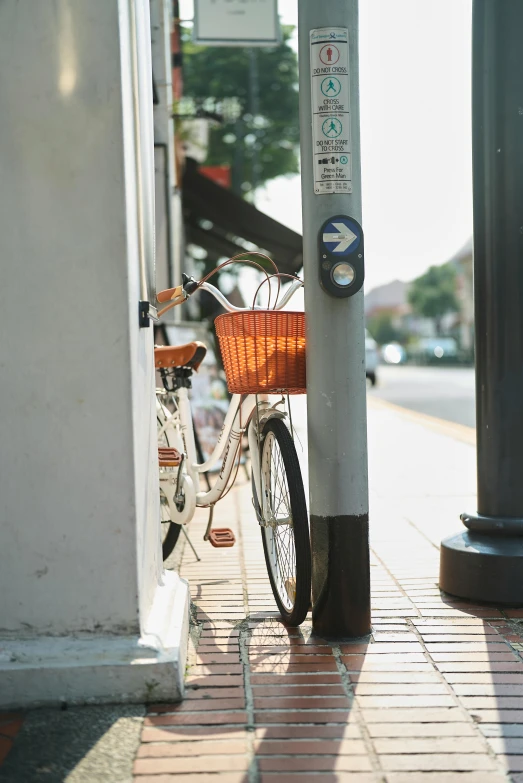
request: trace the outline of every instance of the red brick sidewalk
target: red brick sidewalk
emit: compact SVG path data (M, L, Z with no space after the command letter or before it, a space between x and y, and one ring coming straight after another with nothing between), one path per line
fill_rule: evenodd
M149 705L135 764L135 783L280 783L348 781L355 783L523 783L523 611L476 606L441 594L437 586L441 537L459 530L459 512L475 506L475 465L473 445L464 428L440 427L410 414L374 404L369 412L373 636L360 642L333 644L312 636L310 623L289 631L279 621L268 582L258 526L251 505L249 484L244 482L217 506L216 526L233 526L239 543L232 549L216 550L201 541L207 518L200 511L189 532L203 559L199 564L186 545L180 572L190 580L194 607L193 637L195 645L187 677L187 697L181 705ZM0 715L0 763L20 725L19 715ZM82 777L88 783L103 779Z
M493 783L504 780L523 782L523 726L523 663L517 611L505 612L442 597L437 586L438 549L404 519L380 519L378 506L372 564L373 636L351 644L332 644L311 636L310 622L298 629L287 630L279 621L268 582L258 527L251 506L249 487L246 483L218 506L216 523L234 527L239 542L233 549L215 550L201 541L206 520L202 513L191 526L191 536L204 560L198 564L186 546L180 572L191 581L198 649L187 675L187 697L182 705L151 704L144 726L141 745L135 765L135 783L255 783L284 783L305 780L362 783Z

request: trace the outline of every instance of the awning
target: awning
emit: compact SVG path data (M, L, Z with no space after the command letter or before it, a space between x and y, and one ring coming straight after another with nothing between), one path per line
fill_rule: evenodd
M255 244L260 251L265 252L275 261L280 271L289 274L297 273L302 268L302 236L263 213L231 191L220 186L198 172L196 163L187 158L183 181L183 198L184 220L188 242L204 248L213 261L245 252L245 248L241 243L241 239Z

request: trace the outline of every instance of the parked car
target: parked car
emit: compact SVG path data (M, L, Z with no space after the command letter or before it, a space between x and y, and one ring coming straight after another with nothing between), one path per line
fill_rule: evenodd
M373 387L377 382L377 368L379 361L379 355L377 343L365 329L365 356L366 376L370 381Z
M443 363L452 363L457 361L458 357L458 347L455 339L448 337L437 337L433 338L422 338L412 352L413 358L419 362L427 364Z

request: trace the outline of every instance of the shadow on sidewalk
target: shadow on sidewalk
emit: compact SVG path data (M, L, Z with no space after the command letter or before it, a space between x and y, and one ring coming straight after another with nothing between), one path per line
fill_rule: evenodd
M248 643L250 679L254 719L254 745L258 769L262 773L322 773L322 783L337 779L336 774L371 770L353 710L350 678L345 666L339 664L330 641L312 635L308 623L299 628L287 628L276 613L273 618L261 617L252 614L249 623L250 637ZM359 666L363 662L368 643L364 642L354 645Z
M62 783L66 780L70 783L85 783L89 781L109 781L113 783L128 783L132 776L132 765L139 743L143 716L145 712L143 705L73 706L66 710L47 708L33 710L26 713L23 725L8 756L0 768L0 783Z
M205 669L194 669L188 678L186 700L178 706L166 704L151 705L147 747L142 746L139 766L140 774L152 774L154 758L162 762L154 771L168 774L190 772L195 775L209 771L235 774L235 780L248 783L253 774L320 772L322 783L338 779L330 773L370 770L366 750L352 711L352 702L347 694L350 687L349 675L341 672L330 643L310 635L310 627L286 628L277 615L260 617L255 613L227 630L220 624L214 626L210 616L203 613L198 616L210 634L205 636ZM358 645L358 663L363 662L366 645ZM233 660L231 653L240 657L242 673L238 664L229 663ZM199 767L194 766L196 756Z
M474 643L474 651L467 655L458 653L451 654L443 663L437 662L438 667L455 692L461 704L467 711L510 777L511 783L523 783L523 627L518 623L502 618L501 613L499 619L485 619L468 627L472 634L455 637L454 650L464 649L466 639L471 648ZM457 599L448 595L448 603L455 605ZM497 607L507 613L512 610L508 607ZM445 594L441 594L443 601L447 603Z

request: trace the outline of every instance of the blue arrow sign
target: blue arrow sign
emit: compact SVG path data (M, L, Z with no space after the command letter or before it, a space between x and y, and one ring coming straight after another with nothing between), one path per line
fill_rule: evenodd
M323 227L322 241L326 250L330 253L343 256L353 253L358 247L361 241L361 229L355 222L348 218L344 217L335 217Z

